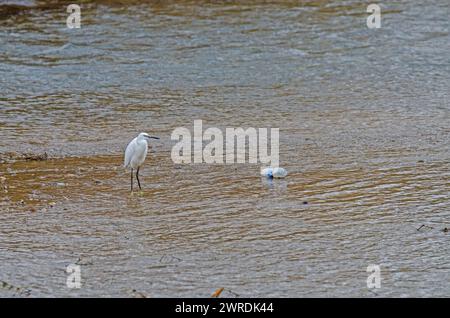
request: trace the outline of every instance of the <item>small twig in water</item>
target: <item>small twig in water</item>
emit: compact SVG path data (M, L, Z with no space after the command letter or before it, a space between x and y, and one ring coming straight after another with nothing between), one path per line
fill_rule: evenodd
M236 297L240 297L240 295L229 289L227 289L228 292Z
M212 296L210 297L217 298L218 298L224 289L223 287L218 289L212 294Z
M167 256L165 253L160 259L159 262L162 263L164 259L165 262L170 262L174 260L178 261L176 262L181 262L182 260L183 259L173 256L169 256L171 255Z
M418 231L424 227L426 227L432 229L433 229L433 227L423 224L418 228L416 230Z

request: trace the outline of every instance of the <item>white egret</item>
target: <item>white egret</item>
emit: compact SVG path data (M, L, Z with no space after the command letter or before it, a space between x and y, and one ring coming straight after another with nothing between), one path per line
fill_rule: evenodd
M141 133L131 141L127 146L125 152L124 164L125 168L131 168L131 191L133 191L133 170L136 169L136 177L138 184L140 190L142 190L138 175L139 175L139 170L145 160L147 154L148 148L148 139L159 139L159 137L150 136L146 133Z

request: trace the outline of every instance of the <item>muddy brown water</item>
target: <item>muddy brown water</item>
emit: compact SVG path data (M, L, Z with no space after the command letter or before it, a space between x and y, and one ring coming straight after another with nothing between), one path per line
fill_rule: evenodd
M217 288L224 287L223 296L261 297L304 296L366 297L387 296L450 296L450 234L443 229L450 228L450 125L448 88L450 79L448 1L391 1L382 5L382 27L376 31L366 28L366 3L351 1L210 2L206 1L95 1L82 1L82 27L78 30L65 29L65 1L8 1L0 6L0 296L104 296L193 297L210 296ZM286 179L271 181L259 178L259 165L175 165L170 158L172 130L180 126L192 129L193 119L202 119L205 127L280 127L280 164L290 172ZM129 196L129 174L121 168L122 152L127 142L142 130L162 137L153 143L142 173L143 193ZM82 288L67 289L65 266L74 263L81 265ZM372 291L366 286L368 264L381 265L382 288ZM47 161L23 160L22 154L46 154Z

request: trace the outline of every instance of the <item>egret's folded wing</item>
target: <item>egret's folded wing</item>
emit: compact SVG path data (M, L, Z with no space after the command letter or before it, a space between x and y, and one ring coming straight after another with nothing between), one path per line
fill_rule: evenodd
M130 164L131 160L134 149L134 140L128 144L128 145L125 151L124 166L126 169Z

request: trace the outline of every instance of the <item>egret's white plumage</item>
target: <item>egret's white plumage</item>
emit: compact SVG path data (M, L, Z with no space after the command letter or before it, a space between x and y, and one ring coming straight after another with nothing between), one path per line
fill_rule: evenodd
M141 190L141 187L138 174L139 174L139 169L144 162L148 151L148 139L151 138L156 139L160 138L151 136L146 133L141 133L131 141L127 146L125 151L124 166L126 168L131 168L131 192L133 189L133 169L136 169L136 178L138 182L139 187Z
M125 155L124 166L127 168L131 168L136 169L142 165L146 157L148 149L148 143L144 133L141 133L131 141L128 145L125 151Z

